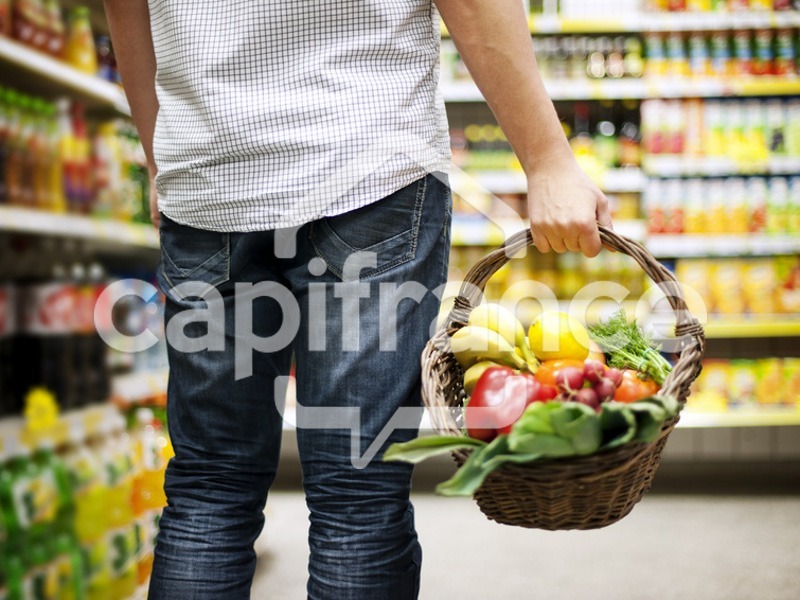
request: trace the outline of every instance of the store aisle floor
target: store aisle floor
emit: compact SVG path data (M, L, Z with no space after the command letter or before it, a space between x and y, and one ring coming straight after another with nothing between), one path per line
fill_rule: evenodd
M796 497L724 497L649 495L624 520L610 528L589 532L542 532L500 526L486 520L470 500L421 495L415 497L418 530L424 549L422 600L538 600L796 600L800 595L800 499ZM276 491L269 500L265 532L258 541L259 566L251 597L255 599L305 599L307 513L301 493Z

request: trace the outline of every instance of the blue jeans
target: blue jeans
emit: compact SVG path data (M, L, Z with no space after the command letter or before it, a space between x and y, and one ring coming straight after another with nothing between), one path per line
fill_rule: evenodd
M418 596L421 556L409 499L411 468L406 464L381 462L383 450L390 444L415 437L421 415L419 356L436 320L449 255L450 195L447 185L431 174L376 203L340 216L318 220L291 232L220 233L185 227L162 216L159 284L167 296L166 314L169 348L168 424L176 455L168 465L165 486L169 503L161 519L150 591L151 600L248 598L256 562L253 544L263 528L266 498L277 468L282 428L279 378L288 375L294 355L296 365L298 408L298 443L306 499L310 513L308 598L336 600L407 600ZM176 293L175 286L191 281L202 282L209 291L201 297ZM385 427L401 407L406 418L402 428ZM172 343L177 330L184 335L183 345ZM206 349L186 349L192 342ZM325 413L325 407L346 407Z

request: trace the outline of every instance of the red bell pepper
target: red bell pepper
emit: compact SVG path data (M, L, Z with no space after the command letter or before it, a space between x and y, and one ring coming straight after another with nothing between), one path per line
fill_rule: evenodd
M479 379L465 411L465 424L470 437L486 441L490 441L499 435L509 433L513 425L520 417L529 403L537 401L544 401L547 397L541 397L543 392L549 395L531 374L520 374L507 367L498 366L487 369Z

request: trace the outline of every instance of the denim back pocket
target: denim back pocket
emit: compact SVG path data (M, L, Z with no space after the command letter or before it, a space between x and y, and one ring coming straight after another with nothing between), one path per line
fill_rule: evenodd
M323 218L312 223L310 229L310 239L317 255L324 260L330 271L343 280L352 280L377 275L412 260L416 253L421 218L428 180L428 175L377 202L341 215Z
M197 229L174 222L162 214L160 228L161 250L161 269L163 277L171 286L190 281L198 281L214 286L226 282L230 277L230 233Z

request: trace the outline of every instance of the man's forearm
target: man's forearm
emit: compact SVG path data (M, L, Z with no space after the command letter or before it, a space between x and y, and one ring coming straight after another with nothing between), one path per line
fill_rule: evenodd
M138 131L147 158L149 171L154 174L156 169L153 157L153 137L158 109L158 102L155 90L156 61L152 40L148 4L147 0L104 0L104 5L116 58L130 106L133 119Z
M434 0L463 60L497 119L526 172L530 174L542 161L571 157L571 152L554 108L540 77L521 0Z

